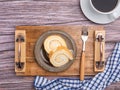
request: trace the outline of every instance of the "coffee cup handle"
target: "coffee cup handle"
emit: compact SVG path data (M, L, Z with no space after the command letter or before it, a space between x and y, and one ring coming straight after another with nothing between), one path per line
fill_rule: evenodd
M114 12L115 13L110 14L111 19L115 19L119 17L118 13Z

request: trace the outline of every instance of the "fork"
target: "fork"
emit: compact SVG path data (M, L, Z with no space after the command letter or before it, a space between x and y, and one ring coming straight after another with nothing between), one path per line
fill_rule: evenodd
M83 44L82 51L81 60L81 62L80 65L81 63L80 68L80 80L84 80L85 66L85 50L86 42L88 38L88 28L87 27L83 27L82 30L82 35L81 36Z

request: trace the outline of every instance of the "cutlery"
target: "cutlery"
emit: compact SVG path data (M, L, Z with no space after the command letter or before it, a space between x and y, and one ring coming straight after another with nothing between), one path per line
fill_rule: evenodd
M82 29L82 33L81 36L83 44L82 49L81 61L80 64L81 64L80 67L80 80L84 80L85 66L85 46L87 45L85 45L88 38L88 28L87 27L83 27Z

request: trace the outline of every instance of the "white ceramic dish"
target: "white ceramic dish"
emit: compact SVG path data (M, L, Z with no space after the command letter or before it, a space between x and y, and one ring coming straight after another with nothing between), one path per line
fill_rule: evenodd
M116 7L113 13L117 14L117 17L116 18L112 18L114 17L110 14L102 14L95 11L92 7L90 3L90 0L80 0L80 5L83 12L86 17L90 20L96 23L101 24L106 24L110 23L114 21L118 18L119 18L120 14L120 0L118 3L117 9Z

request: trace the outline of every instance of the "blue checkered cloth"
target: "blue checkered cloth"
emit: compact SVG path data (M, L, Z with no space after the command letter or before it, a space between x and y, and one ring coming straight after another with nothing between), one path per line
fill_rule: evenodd
M106 65L106 67L104 71L105 72L99 73L94 77L92 78L87 78L83 81L81 81L77 78L78 79L64 78L60 78L53 80L49 80L46 78L38 76L36 77L34 82L34 86L36 90L103 90L109 85L112 83L114 83L120 81L120 43L117 43L113 52L109 58L108 59Z

